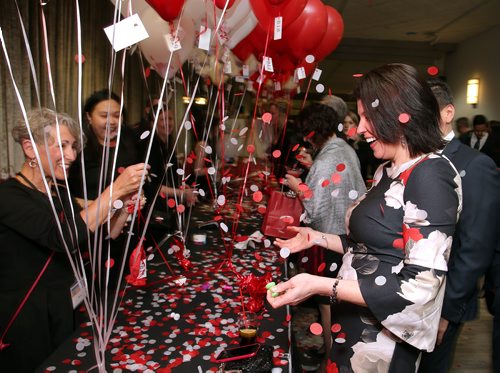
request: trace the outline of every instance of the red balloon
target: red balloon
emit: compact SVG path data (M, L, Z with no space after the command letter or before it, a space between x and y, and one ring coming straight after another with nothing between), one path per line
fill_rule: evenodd
M215 0L215 2L216 6L220 9L224 9L224 8L226 4L226 0ZM227 9L231 8L235 1L236 0L229 0L228 2Z
M267 30L269 26L273 32L274 22L274 18L278 16L283 16L283 27L284 27L293 22L302 12L308 0L249 0L253 11L263 29Z
M296 58L300 59L304 57L320 43L327 31L328 23L328 15L324 5L320 0L308 0L307 4L298 18L286 28L284 32L286 35L285 39L288 43L291 52Z
M267 32L258 24L257 24L247 37L248 37L254 48L254 54L259 60L259 54L263 53L265 49L267 36ZM269 35L269 39L272 39L272 35Z
M327 13L328 17L328 22L327 31L323 37L319 44L315 49L314 54L317 62L323 59L335 50L339 44L342 38L344 29L344 25L343 20L341 16L337 11L337 10L329 6L326 6Z
M246 38L245 38L232 49L233 54L239 59L243 62L246 61L249 56L253 53L254 49L253 45L247 36Z
M184 4L184 0L169 0L167 1L163 0L145 0L164 20L169 21L176 19L179 15Z

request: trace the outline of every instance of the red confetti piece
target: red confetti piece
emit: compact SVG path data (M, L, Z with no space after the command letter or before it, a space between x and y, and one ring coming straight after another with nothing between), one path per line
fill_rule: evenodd
M298 187L299 191L305 192L306 191L309 189L308 185L304 183L300 183Z
M183 204L179 204L177 207L176 211L179 213L183 213L185 210L185 206Z
M341 163L337 165L336 168L337 171L340 172L344 171L346 167L345 164Z
M289 322L291 321L291 315L287 315L286 317L286 321Z
M77 63L81 62L82 64L85 63L85 59L86 60L84 55L80 55L76 54L74 58L76 63Z
M309 330L310 328L311 333L315 335L321 335L323 331L323 330L322 326L318 323L313 323L312 325L311 323Z
M340 331L341 329L341 325L337 323L335 324L333 324L331 328L331 331L334 333L336 333Z
M220 221L224 218L220 215L218 215L214 217L214 221Z
M252 197L254 201L258 203L258 202L262 201L263 197L263 195L261 191L256 191L256 192L252 194L254 195Z
M309 199L313 197L313 191L309 189L310 190L306 190L304 193L304 198Z
M398 118L399 122L403 124L405 124L409 122L410 120L410 115L406 113L401 113Z
M259 205L257 209L257 211L261 214L265 214L267 209L266 206L262 205Z
M297 144L293 146L292 151L294 151L294 152L298 149L300 145L298 144Z
M313 135L314 137L315 131L311 131L308 135L305 136L306 139L308 139L312 137Z
M164 192L160 192L159 194L160 198L165 199L166 197L166 193Z
M329 183L329 180L324 180L321 185L322 185L323 188L329 185L330 181Z
M438 67L434 66L431 66L427 68L427 72L430 76L434 76L438 75L439 71Z
M404 243L402 238L398 238L400 239L395 239L393 242L393 247L397 249L404 249Z
M355 73L357 74L353 74L354 79L355 78L359 78L363 76L363 74L361 73Z
M340 184L342 180L342 176L338 173L334 173L331 178L332 182L336 185Z
M118 173L120 174L124 172L125 168L123 167L119 167L117 170Z
M174 199L170 198L169 200L168 198L167 205L170 209L171 208L175 207L176 203Z
M280 219L281 220L285 223L289 224L293 224L294 222L294 218L291 216L281 216Z
M357 129L356 127L352 127L348 130L347 135L349 137L354 137L356 135Z
M262 117L263 122L268 123L270 123L272 119L272 114L268 112L267 112L263 114Z
M187 163L189 164L193 164L193 159L190 157L189 156L186 160Z
M273 157L275 158L279 158L281 155L281 151L279 150L274 150L272 154Z
M150 75L151 70L150 67L146 67L145 70L145 72L144 72L147 79Z
M318 267L317 271L319 272L323 272L326 267L326 265L323 261L323 263L321 263Z
M247 152L251 154L255 151L255 146L251 144L247 146Z
M109 260L106 260L105 265L106 268L112 268L114 265L114 259L110 258Z

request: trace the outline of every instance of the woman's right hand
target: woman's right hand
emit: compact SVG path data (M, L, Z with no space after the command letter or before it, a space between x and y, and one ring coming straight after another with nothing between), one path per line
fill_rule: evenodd
M129 166L116 178L113 184L113 198L120 198L135 192L140 188L141 182L145 164L144 163L141 163ZM150 167L151 166L147 165L144 177L145 181Z
M278 247L283 248L285 247L289 249L291 253L296 253L311 247L315 245L314 238L317 232L312 229L308 227L288 227L287 229L291 231L297 232L297 235L291 239L285 240L278 238L275 241L275 243Z
M296 158L304 167L309 168L312 166L313 162L312 157L310 153L308 153L306 149L302 147L296 157Z

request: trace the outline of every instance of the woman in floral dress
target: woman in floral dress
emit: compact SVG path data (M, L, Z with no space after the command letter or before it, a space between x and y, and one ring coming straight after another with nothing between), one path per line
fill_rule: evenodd
M432 351L435 343L445 287L445 277L454 228L461 208L461 188L460 177L447 159L436 153L443 145L439 129L439 108L431 90L412 67L400 64L390 64L373 70L362 78L355 92L361 120L357 131L365 137L377 158L387 160L377 169L371 189L361 197L347 215L347 235L326 234L307 228L291 228L298 233L293 239L276 241L277 245L298 252L316 244L344 254L342 267L336 279L301 274L272 288L268 294L268 301L274 307L298 303L315 294L330 295L332 306L332 331L334 342L328 371L353 372L416 372L421 350Z

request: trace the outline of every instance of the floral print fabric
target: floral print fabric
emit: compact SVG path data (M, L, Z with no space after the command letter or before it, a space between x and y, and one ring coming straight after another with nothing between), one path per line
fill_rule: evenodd
M345 254L339 275L346 279L357 280L368 308L347 304L333 308L333 325L338 324L345 335L332 349L332 360L341 371L353 371L382 372L400 369L415 371L420 350L432 351L435 344L445 287L445 277L454 229L461 207L461 186L460 177L446 158L433 154L413 160L397 168L391 168L384 164L378 170L374 178L374 184L368 193L359 200L348 215L349 223L348 236L341 237L344 243Z

